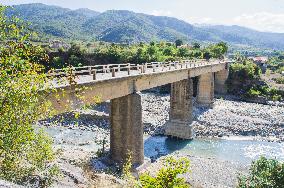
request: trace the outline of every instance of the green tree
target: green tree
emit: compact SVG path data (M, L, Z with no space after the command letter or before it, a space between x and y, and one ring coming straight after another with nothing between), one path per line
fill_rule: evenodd
M202 46L198 43L196 42L195 41L192 45L194 49L200 49L201 47Z
M44 61L48 61L48 57L45 53L42 48L33 45L27 41L31 34L25 23L15 17L9 18L4 15L7 7L0 5L0 29L0 43L5 44L0 47L0 124L0 178L19 183L27 180L32 176L39 176L41 179L41 185L45 186L51 183L51 179L57 170L56 166L48 164L55 158L51 145L53 141L41 130L35 129L32 125L40 119L49 115L49 105L41 91L49 88L47 78L43 73L44 67L40 64Z
M175 42L176 47L183 45L183 41L181 39L177 39Z

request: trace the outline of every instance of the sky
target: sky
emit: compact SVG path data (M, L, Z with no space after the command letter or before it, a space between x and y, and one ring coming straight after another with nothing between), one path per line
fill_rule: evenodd
M130 10L136 12L150 14L160 16L166 16L175 17L191 23L206 24L211 24L215 25L219 24L226 25L237 25L244 26L258 30L264 31L284 33L284 0L0 0L0 3L7 5L23 4L28 3L42 3L50 5L55 5L70 9L87 8L101 12L114 9L119 10Z

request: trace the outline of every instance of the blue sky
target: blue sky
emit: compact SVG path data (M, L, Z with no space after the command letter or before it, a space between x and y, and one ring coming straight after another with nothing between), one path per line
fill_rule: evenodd
M7 5L30 3L42 3L52 5L57 5L63 7L74 9L81 8L87 8L101 12L106 10L115 9L131 10L136 12L140 12L155 15L159 15L175 17L191 23L216 24L233 25L239 25L248 27L263 31L278 32L284 33L284 0L0 0L0 3Z

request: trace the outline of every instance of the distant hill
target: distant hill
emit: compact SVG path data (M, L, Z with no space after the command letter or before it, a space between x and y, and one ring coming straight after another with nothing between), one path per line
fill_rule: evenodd
M125 10L111 10L101 13L87 9L82 9L72 10L55 6L50 6L42 4L25 4L14 6L14 9L9 11L8 14L17 14L25 20L31 22L34 28L45 37L55 37L69 39L87 40L95 38L102 41L124 43L147 42L154 40L158 40L173 41L179 38L188 41L211 42L225 41L233 45L246 45L261 48L284 49L284 34L261 32L238 26L195 26L184 21L175 18L162 16L155 16L132 12Z

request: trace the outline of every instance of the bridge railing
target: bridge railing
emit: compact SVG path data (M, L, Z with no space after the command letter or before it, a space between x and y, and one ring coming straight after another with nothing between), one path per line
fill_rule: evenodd
M135 72L141 74L152 72L163 71L168 71L178 69L185 69L204 66L218 64L222 62L219 60L209 60L199 59L197 60L186 60L170 62L155 62L140 64L129 64L131 63L123 64L114 64L100 65L88 66L78 67L74 67L67 69L59 69L51 70L48 74L48 75L57 77L64 76L69 75L67 74L80 75L93 75L93 80L97 80L97 74L107 74L111 73L112 77L116 77L116 74L123 71L127 72L127 75L131 75L132 70L133 71L137 71Z

